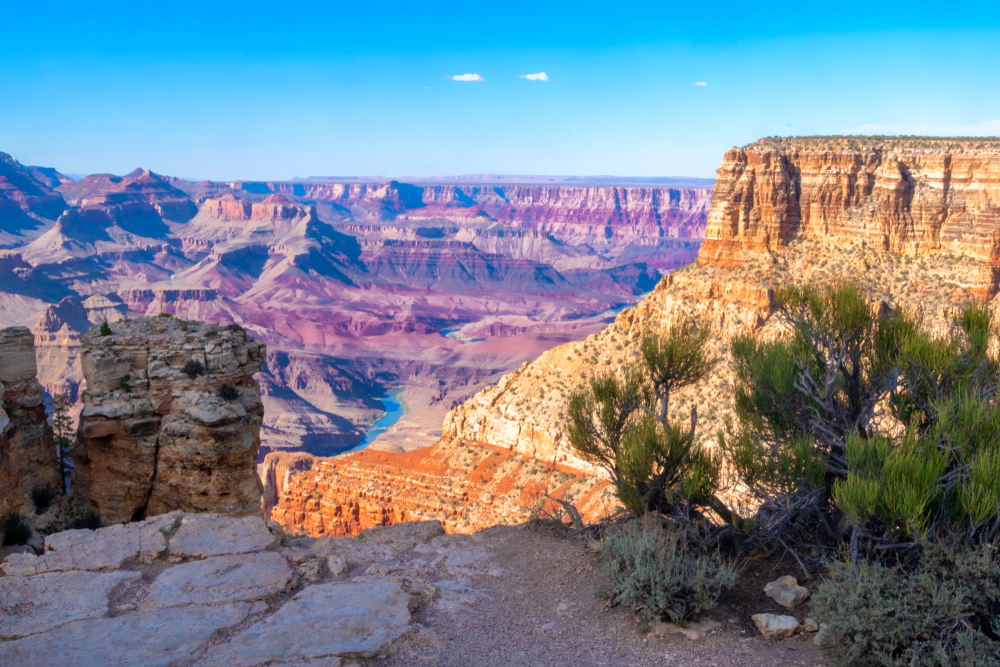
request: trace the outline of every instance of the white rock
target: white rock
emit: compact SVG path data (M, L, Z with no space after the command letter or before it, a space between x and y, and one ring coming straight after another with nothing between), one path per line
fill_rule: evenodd
M125 417L132 417L135 411L135 405L130 401L105 401L100 404L85 403L81 415L82 417L101 416L111 419L119 419Z
M273 661L294 663L311 659L335 657L369 658L386 656L397 641L412 631L410 621L416 599L404 591L400 582L373 581L364 583L334 583L310 586L289 601L276 613L233 638L226 644L215 647L201 660L196 663L199 667L246 667L264 664Z
M798 585L797 579L789 574L767 584L764 589L765 595L769 597L779 604L785 607L792 608L802 603L810 596L810 592L806 587Z
M130 524L118 524L95 530L82 529L66 531L48 536L45 540L45 553L41 556L11 556L0 565L0 569L6 576L25 576L47 572L71 570L96 570L120 567L125 560L135 557L151 558L166 550L167 543L165 535L183 513L173 512Z
M205 645L216 632L234 626L245 618L250 606L247 602L220 606L193 605L185 607L142 611L110 618L76 621L49 632L14 641L0 642L0 665L43 665L47 667L165 667L187 663L191 656Z
M798 620L793 617L769 614L755 614L751 618L760 632L766 637L789 637L793 636L801 629L801 625Z
M0 577L0 636L25 636L48 631L73 621L104 616L108 610L108 596L122 581L138 579L141 575L136 572L93 573L89 572L60 572L27 577Z
M338 576L348 571L349 566L346 560L341 555L332 555L327 558L327 567L330 573L334 576Z
M261 517L246 517L237 519L210 514L184 515L180 527L170 540L169 549L171 554L184 557L205 557L262 551L277 545L280 538L271 532Z
M148 607L170 607L191 604L209 604L240 601L252 601L284 592L292 584L293 574L286 561L281 555L273 552L254 553L215 557L183 564L167 569L158 576L143 604Z
M820 623L817 634L813 639L813 644L817 646L821 646L826 633L829 629L828 624L824 623Z

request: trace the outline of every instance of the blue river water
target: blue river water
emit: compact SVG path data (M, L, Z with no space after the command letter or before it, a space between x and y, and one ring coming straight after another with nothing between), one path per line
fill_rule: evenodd
M398 389L390 392L380 398L387 413L375 422L367 431L364 439L357 445L348 451L353 452L362 450L366 448L381 434L398 422L405 412L399 397L404 389Z

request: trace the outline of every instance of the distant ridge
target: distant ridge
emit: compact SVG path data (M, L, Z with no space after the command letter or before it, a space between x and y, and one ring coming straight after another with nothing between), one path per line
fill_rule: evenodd
M394 180L414 184L485 185L513 185L517 184L532 185L600 186L663 187L686 189L713 188L714 179L691 177L643 177L604 175L585 176L474 174L423 177L413 176L387 177L381 176L313 176L306 178L293 178L291 182L326 183L368 183Z

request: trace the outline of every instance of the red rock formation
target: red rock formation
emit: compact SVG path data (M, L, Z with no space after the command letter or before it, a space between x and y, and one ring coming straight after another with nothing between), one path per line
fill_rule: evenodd
M59 477L52 429L47 422L42 389L38 382L33 338L29 329L22 327L0 328L0 427L0 518L11 512L25 512L30 506L30 492L37 487L49 487L56 491L62 487Z
M608 514L614 503L605 483L572 468L514 454L505 449L470 443L445 442L404 454L369 450L330 459L318 459L310 470L291 477L270 516L290 532L303 532L315 536L350 536L368 528L415 520L440 520L448 532L471 532L488 526L525 522L537 506L555 512L555 503L544 498L543 493L570 499L590 522Z
M728 150L718 172L705 240L699 254L699 263L725 267L771 261L770 253L780 251L794 239L829 241L843 246L861 240L877 249L913 255L951 254L968 257L975 262L974 291L983 296L994 296L1000 284L1000 144L962 139L913 140L836 138L763 140L744 148Z

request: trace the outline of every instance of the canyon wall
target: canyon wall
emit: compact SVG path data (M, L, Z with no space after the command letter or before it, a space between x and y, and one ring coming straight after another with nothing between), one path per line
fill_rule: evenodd
M47 423L43 392L38 381L33 337L31 331L23 327L0 328L0 428L0 518L12 512L24 513L31 506L30 497L32 489L48 487L55 492L61 488L52 429Z
M81 337L81 363L86 384L74 457L73 490L108 523L134 520L179 509L190 512L216 512L236 516L260 514L261 485L255 469L263 409L254 375L263 367L266 349L237 326L223 327L169 318L144 317L112 323L110 335L101 336L96 326Z
M969 258L969 285L978 296L995 296L1000 284L1000 142L959 139L843 138L769 139L728 151L719 167L704 241L699 254L699 263L726 267L771 261L770 253L779 252L793 240L828 241L841 246L862 240L878 249L908 255L957 255Z

